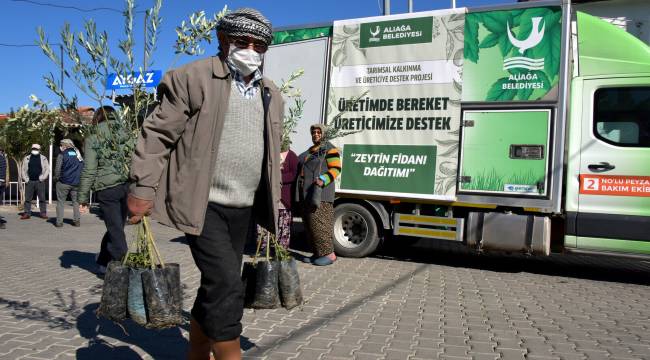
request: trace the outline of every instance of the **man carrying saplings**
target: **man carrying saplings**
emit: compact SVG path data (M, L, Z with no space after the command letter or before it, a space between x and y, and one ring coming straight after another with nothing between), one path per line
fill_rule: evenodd
M241 359L240 340L245 292L240 278L243 249L253 221L276 233L280 192L280 150L284 104L278 88L261 73L263 57L272 39L271 23L258 10L243 8L226 14L217 25L219 56L197 61L168 72L158 88L160 104L144 122L131 165L131 186L128 202L132 223L151 212L154 219L186 233L195 262L201 273L201 282L191 314L189 359L207 359L211 350L217 359Z

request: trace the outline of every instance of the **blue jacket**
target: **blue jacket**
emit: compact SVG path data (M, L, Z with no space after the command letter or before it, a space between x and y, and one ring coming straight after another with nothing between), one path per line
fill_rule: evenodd
M80 182L80 176L84 166L84 163L77 158L77 153L74 148L69 148L58 154L55 178L60 182L67 185L77 186Z

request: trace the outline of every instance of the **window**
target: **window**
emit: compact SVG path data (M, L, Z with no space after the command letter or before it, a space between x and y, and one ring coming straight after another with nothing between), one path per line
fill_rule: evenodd
M650 147L650 87L623 87L621 88L604 88L597 90L595 94L594 125L594 133L597 138L609 144L626 147Z

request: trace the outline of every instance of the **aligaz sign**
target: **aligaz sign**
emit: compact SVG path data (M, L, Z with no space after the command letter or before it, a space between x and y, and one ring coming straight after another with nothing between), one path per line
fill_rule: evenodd
M126 75L117 74L113 73L108 75L106 81L106 89L109 90L125 89L139 86L148 87L155 87L160 83L162 76L162 71L158 70L150 70L152 71L140 72L136 72Z

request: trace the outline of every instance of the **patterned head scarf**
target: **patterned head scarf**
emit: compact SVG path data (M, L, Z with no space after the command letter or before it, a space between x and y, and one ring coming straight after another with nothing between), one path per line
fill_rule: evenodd
M270 21L257 10L250 8L240 8L223 16L219 21L217 25L217 31L222 31L228 35L238 37L246 36L263 41L268 45L272 40L272 27Z

